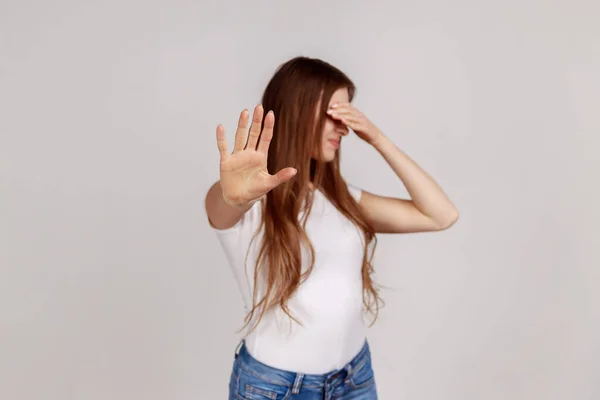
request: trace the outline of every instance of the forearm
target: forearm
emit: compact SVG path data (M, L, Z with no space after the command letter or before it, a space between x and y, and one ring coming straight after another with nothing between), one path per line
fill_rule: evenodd
M457 210L438 184L415 162L406 154L397 147L391 140L381 133L380 133L372 144L375 148L383 157L401 180L405 186L414 204L421 212L434 220L444 224L450 221L455 221L458 217L458 212Z

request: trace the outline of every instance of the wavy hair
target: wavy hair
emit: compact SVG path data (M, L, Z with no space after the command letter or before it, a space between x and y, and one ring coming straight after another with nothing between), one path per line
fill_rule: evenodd
M347 88L351 101L356 91L354 84L342 71L322 60L305 57L296 57L279 66L266 87L262 99L264 110L273 110L276 118L272 140L268 152L267 170L272 174L290 165L297 169L297 175L269 192L262 201L262 222L252 240L264 229L255 268L252 308L246 316L244 328L250 325L257 312L257 317L250 332L255 329L267 310L278 305L292 319L301 324L290 312L287 303L298 287L309 275L314 267L315 259L314 249L305 231L306 221L312 207L313 193L308 185L309 181L325 195L338 210L361 230L365 240L362 265L363 303L367 312L374 315L373 324L377 318L379 309L382 302L371 276L373 272L372 260L377 241L375 232L361 214L358 206L340 172L340 148L334 160L327 162L312 159L312 152L316 148L322 156L321 138L329 102L336 89ZM310 252L310 266L302 273L301 248L303 242ZM264 295L259 299L259 282L264 282ZM306 211L302 219L298 218L302 210Z

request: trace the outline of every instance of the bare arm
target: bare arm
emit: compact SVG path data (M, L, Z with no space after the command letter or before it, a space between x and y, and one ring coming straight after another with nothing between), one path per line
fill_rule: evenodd
M373 146L383 157L406 187L411 199L405 199L381 196L364 191L359 204L366 218L377 232L384 233L402 233L436 231L447 229L455 223L459 217L458 211L439 185L415 162L392 142L360 112L349 103L344 103L333 107L328 112L332 117L340 120L355 131L357 135Z
M362 203L366 212L376 229L381 232L392 233L422 232L444 230L453 225L459 218L458 211L439 185L415 162L386 137L381 132L377 140L373 142L373 146L377 149L404 184L412 200L385 197L367 193Z

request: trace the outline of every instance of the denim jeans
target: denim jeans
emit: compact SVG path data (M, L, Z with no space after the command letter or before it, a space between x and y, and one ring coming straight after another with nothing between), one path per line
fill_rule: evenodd
M369 346L366 342L359 354L341 369L325 374L303 374L276 369L263 364L251 356L243 343L236 354L229 386L229 400L373 400L377 399L376 386L371 361Z

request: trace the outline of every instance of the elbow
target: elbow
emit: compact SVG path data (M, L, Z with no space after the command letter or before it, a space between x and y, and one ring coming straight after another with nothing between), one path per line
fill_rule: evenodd
M444 230L448 229L452 226L457 222L459 218L459 214L457 210L454 211L454 212L449 215L449 216L439 223L438 224L438 230Z

